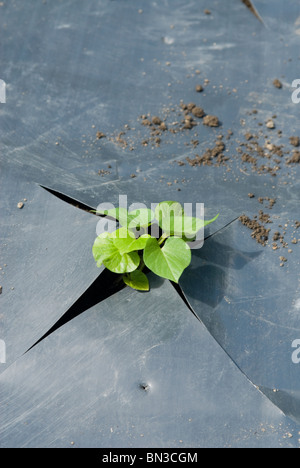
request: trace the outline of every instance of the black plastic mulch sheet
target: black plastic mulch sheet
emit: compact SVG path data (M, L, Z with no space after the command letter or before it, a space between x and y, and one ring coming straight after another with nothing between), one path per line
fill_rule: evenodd
M194 447L225 446L247 447L255 446L290 447L297 446L297 427L259 391L246 378L216 343L207 330L187 308L170 283L151 278L151 292L145 295L126 289L76 318L49 336L8 369L1 377L1 406L5 408L1 420L1 446L38 447Z
M298 447L299 389L293 344L299 337L299 165L290 161L297 150L290 142L291 136L298 136L298 106L292 100L292 83L298 76L300 5L291 0L288 9L283 1L255 1L257 16L240 0L143 2L132 0L126 2L103 0L51 2L16 2L0 5L1 47L1 77L6 83L6 104L0 104L1 253L1 340L6 344L6 364L0 364L0 447L60 446L159 447L245 446ZM186 203L204 203L207 219L220 212L218 220L207 229L204 248L193 251L192 265L181 278L180 286L190 309L170 283L153 279L149 295L125 290L106 298L110 277L96 268L91 253L98 218L78 208L96 208L100 202L118 203L120 195L127 195L129 205L135 202L154 203L171 199ZM270 229L268 246L259 245L251 237L251 231L236 219L244 213ZM183 107L191 102L218 118L221 126L212 129L189 111L195 125L190 127ZM147 124L157 115L165 125Z

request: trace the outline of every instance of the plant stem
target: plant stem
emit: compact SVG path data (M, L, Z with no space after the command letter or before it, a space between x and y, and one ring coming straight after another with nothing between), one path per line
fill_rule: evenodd
M158 241L158 244L161 245L162 245L165 240L169 237L169 235L165 233L164 232Z
M141 261L141 262L138 268L138 269L142 272L145 267L145 264L142 258Z

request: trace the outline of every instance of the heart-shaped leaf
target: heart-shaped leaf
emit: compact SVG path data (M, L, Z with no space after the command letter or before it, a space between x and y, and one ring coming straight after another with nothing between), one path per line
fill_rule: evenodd
M95 241L93 248L93 256L99 268L102 264L112 272L122 274L136 270L140 263L140 257L138 253L131 251L127 253L119 250L117 243L120 242L131 245L132 242L136 242L136 238L132 238L132 233L131 235L125 227L111 234L106 232L100 235Z
M149 291L149 282L147 277L144 273L139 270L136 270L131 273L124 275L123 280L126 285L136 290L143 291Z
M182 239L174 237L175 238L168 238L165 243L162 249L160 247L157 239L151 237L148 241L144 251L144 262L147 267L157 275L175 282L178 283L179 279L183 272L189 265L191 261L191 251L189 247Z
M113 241L110 236L110 233L106 232L105 232L96 238L96 239L94 243L92 251L93 255L98 267L102 266L103 260L104 260L112 256L116 253L116 248L114 245Z
M132 272L137 269L140 263L140 257L137 252L133 252L126 254L121 255L117 249L115 254L111 257L103 261L104 266L112 272L120 274Z

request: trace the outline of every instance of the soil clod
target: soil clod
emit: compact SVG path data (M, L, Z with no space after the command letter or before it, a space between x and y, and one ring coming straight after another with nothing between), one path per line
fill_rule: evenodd
M274 87L279 88L277 89L281 89L283 87L282 83L279 79L275 79L273 82Z
M203 124L210 127L219 127L220 125L220 123L218 117L211 115L206 115L203 120Z

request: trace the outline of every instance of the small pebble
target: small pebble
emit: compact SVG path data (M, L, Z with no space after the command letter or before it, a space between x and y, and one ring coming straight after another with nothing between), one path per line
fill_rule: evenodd
M267 128L271 129L275 129L276 128L275 124L273 120L269 120L266 124Z

